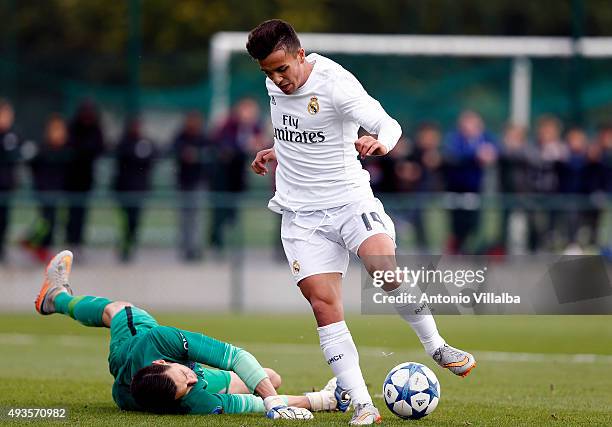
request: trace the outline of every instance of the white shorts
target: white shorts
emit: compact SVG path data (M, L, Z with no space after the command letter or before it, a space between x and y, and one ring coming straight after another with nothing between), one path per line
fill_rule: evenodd
M345 275L349 264L349 251L356 255L361 244L368 238L377 234L387 234L395 243L395 229L392 220L385 212L382 204L377 198L371 198L339 207L316 211L300 212L282 211L281 237L285 253L293 276L296 283L305 278L317 274L335 272Z

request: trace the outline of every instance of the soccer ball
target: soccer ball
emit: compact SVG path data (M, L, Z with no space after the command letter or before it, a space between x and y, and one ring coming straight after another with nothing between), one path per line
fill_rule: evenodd
M383 386L383 395L387 406L392 413L403 419L419 419L433 412L437 406L440 398L440 384L435 374L425 365L413 362L407 362L396 366L390 371L385 380Z

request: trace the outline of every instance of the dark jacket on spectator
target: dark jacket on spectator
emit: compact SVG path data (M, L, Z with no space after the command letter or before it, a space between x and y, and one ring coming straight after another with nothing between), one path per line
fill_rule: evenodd
M423 192L432 192L444 190L444 179L442 175L441 165L438 167L433 168L428 166L425 158L429 153L421 148L416 146L408 156L406 160L416 165L419 169L420 174L415 184L414 191Z
M602 190L612 195L612 149L608 149L603 151L602 159L601 164L602 162Z
M104 150L104 142L101 128L97 120L90 123L79 119L78 114L77 117L70 125L69 131L70 135L70 143L73 150L73 162L69 169L67 184L66 188L68 191L83 192L92 190L94 182L94 165L99 156L103 154Z
M498 160L498 164L500 191L503 193L524 193L530 191L530 159L537 154L533 148L529 146L525 146L518 149L511 149L507 147L503 147Z
M563 145L559 144L551 145L539 146L534 150L534 154L530 158L531 167L530 172L531 191L538 193L551 193L559 191L559 175L561 164L567 156L567 150Z
M559 191L563 193L585 193L587 189L586 182L585 183L587 164L587 159L586 154L580 153L570 153L566 160L558 163Z
M4 132L0 132L0 191L4 191L13 190L16 186L16 179L15 175L17 166L21 156L20 155L21 140L17 134L11 130Z
M254 135L259 135L262 131L261 127L258 123L250 125L244 125L234 118L230 117L215 135L216 165L216 171L212 179L213 189L217 191L236 192L240 192L245 191L247 187L245 166L247 161L248 145L248 140Z
M127 192L146 191L151 189L151 173L154 160L157 152L155 146L149 139L145 138L133 137L126 133L119 143L116 150L117 172L115 183L115 190L122 192Z
M66 184L66 180L68 176L69 166L73 160L73 153L68 144L60 148L56 148L45 145L40 146L35 156L31 159L30 164L32 170L33 180L33 187L36 191L47 192L58 192L63 190Z
M196 189L201 182L207 178L206 168L203 164L206 158L206 151L210 149L210 142L204 134L191 135L184 131L177 135L174 142L173 150L176 160L178 166L177 175L178 186L180 190L188 191Z

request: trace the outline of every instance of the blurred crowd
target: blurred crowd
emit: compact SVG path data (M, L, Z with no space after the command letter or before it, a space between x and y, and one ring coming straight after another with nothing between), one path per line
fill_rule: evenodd
M499 137L488 130L481 116L475 111L466 110L461 113L454 129L445 132L434 122L420 124L412 136L393 150L390 155L368 161L365 166L370 172L373 189L383 197L391 192L396 200L401 193L453 193L449 209L449 236L445 250L451 254L507 253L512 237L524 240L526 250L532 253L539 252L577 251L604 243L599 241L603 213L612 191L612 124L601 124L592 138L580 127L564 127L559 119L551 115L538 117L532 135L524 127L508 124ZM498 237L490 242L477 241L482 226L483 194L488 191L501 196L496 202L502 214ZM390 212L398 224L407 223L413 225L417 249L424 252L431 251L431 242L424 219L425 210L417 208ZM520 216L524 223L523 227L512 227L511 220Z
M607 245L599 240L603 213L612 191L612 124L602 124L592 136L580 127L565 127L556 117L548 115L538 118L532 134L520 126L508 125L499 137L489 131L476 111L464 111L459 115L455 128L445 132L434 122L422 123L387 156L367 159L363 164L370 173L373 190L384 200L393 200L387 207L398 227L410 226L414 232L416 249L423 252L434 250L428 226L426 202L437 195L453 195L448 210L449 236L445 250L451 254L498 252L505 253L518 232L522 234L528 251L556 251L560 245ZM179 253L185 261L201 260L204 248L223 249L225 231L237 223L239 211L234 200L248 189L248 166L255 152L273 144L257 102L249 97L238 101L226 118L215 126L205 126L203 115L196 111L188 112L172 141L156 141L145 135L140 117L128 118L119 141L108 141L101 126L99 109L93 101L84 101L70 120L54 113L48 117L39 141L24 141L15 130L15 113L9 101L0 101L0 259L4 256L11 197L19 187L17 168L25 165L30 174L33 190L39 206L36 220L21 238L20 245L38 260L46 261L51 254L57 227L63 226L66 245L78 252L84 244L84 231L88 217L88 202L95 187L95 165L102 155L111 155L114 160L113 188L119 210L121 227L117 250L120 261L130 262L137 244L144 202L152 186L152 175L158 159L171 157L175 163L179 218ZM484 246L474 242L482 225L483 196L487 191L503 195L498 201L501 221L499 239ZM211 209L208 230L203 229L202 194L210 195ZM67 205L65 221L58 221L58 210ZM410 195L409 203L401 207L402 196ZM523 218L524 227L517 227L517 218Z
M144 202L152 188L152 174L159 159L171 157L175 162L176 184L179 200L179 252L184 261L197 261L202 257L203 235L208 234L209 246L219 251L223 248L225 230L236 223L238 210L233 201L232 194L243 193L247 188L246 173L251 156L257 151L271 145L271 140L265 135L258 103L249 97L236 103L228 117L210 131L206 130L203 115L196 111L186 114L181 127L172 141L155 141L145 134L140 117L128 118L119 141L108 141L105 137L97 106L90 100L84 101L70 120L55 113L48 116L39 141L24 141L14 129L15 113L12 104L5 100L0 101L0 259L4 259L11 197L20 186L18 168L24 164L31 175L32 188L39 205L37 218L20 240L20 245L37 260L45 263L50 257L57 232L59 212L67 205L65 221L61 221L66 245L76 252L80 252L84 243L84 233L88 217L88 202L95 187L95 163L104 155L110 155L114 160L112 188L119 208L120 236L117 246L118 258L125 263L131 261L137 244ZM200 198L205 189L213 194L210 228L204 232Z

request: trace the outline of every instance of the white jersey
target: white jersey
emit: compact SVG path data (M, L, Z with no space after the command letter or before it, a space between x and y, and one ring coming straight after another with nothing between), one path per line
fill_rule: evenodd
M311 211L338 207L373 196L369 181L369 173L363 169L354 145L360 125L369 133L378 135L378 140L391 150L401 136L401 129L398 123L387 114L378 101L369 96L357 79L340 65L325 57L314 53L307 56L306 60L314 65L308 80L291 95L284 94L270 79L265 79L270 99L271 118L274 131L274 148L278 163L276 171L276 192L268 207L279 214L282 210L295 211Z

